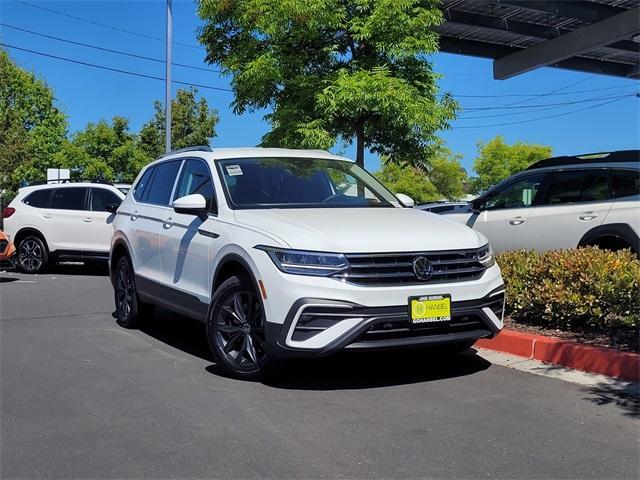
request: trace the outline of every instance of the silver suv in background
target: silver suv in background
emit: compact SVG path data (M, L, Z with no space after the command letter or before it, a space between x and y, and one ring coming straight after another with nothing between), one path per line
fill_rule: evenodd
M558 157L542 160L493 187L471 203L468 211L461 213L444 213L443 215L466 224L486 236L496 252L523 249L542 251L592 245L611 250L629 248L636 253L640 252L640 150L630 150L605 153Z

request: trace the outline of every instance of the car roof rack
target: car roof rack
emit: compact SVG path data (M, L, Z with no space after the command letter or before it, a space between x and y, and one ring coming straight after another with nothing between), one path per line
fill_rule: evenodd
M113 182L98 178L93 178L91 179L59 179L41 180L29 182L24 186L33 186L51 184L82 183L93 183L100 184L113 185Z
M622 151L591 153L573 156L564 156L554 157L538 161L529 166L526 170L548 167L553 167L569 165L584 164L618 163L623 162L640 162L640 150L620 150Z
M172 155L177 153L181 153L195 151L213 152L212 148L208 145L200 145L196 146L191 146L173 150L161 156L164 157L170 155Z

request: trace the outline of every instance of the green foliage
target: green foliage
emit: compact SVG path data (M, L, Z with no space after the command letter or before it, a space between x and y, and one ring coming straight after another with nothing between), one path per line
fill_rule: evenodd
M417 202L424 202L438 200L442 197L437 189L428 178L423 171L414 166L408 165L401 165L397 163L382 159L383 164L381 169L373 174L380 181L394 194L401 193L407 195Z
M375 153L389 156L393 161L410 163L424 156L430 144L436 140L435 131L448 127L448 122L455 117L457 106L450 96L437 97L436 75L426 57L437 51L437 35L434 30L443 20L436 0L244 0L200 0L198 13L205 23L200 33L200 40L207 50L207 62L221 65L225 72L231 75L235 97L232 105L235 113L271 108L273 112L265 116L273 128L261 139L264 146L328 148L340 140L357 143L357 161L362 166L365 146Z
M536 161L550 157L552 153L552 147L548 146L524 143L519 141L512 145L506 144L502 136L498 136L488 142L478 142L478 155L474 162L474 169L479 177L473 179L473 191L477 193L485 190L512 175L526 168Z
M172 149L177 149L195 145L208 145L211 138L216 136L215 127L219 120L217 113L214 109L210 109L205 98L196 99L198 89L192 88L188 90L181 89L177 91L176 98L172 100ZM155 101L154 106L155 111L153 119L143 126L140 133L140 146L149 157L156 158L165 152L165 124L166 114L161 101Z
M450 200L457 200L465 195L466 170L460 165L461 155L453 153L438 140L433 148L429 148L429 156L412 165L405 163L401 164L391 161L385 157L381 158L382 168L374 175L394 193L403 193L410 196L417 202L425 202L445 199Z
M62 147L67 131L67 121L63 113L54 106L54 96L52 91L43 80L17 66L9 57L5 51L0 50L0 191L6 190L5 196L10 197L17 189L22 178L31 179L42 178L42 169L53 166L55 153Z
M604 330L621 326L638 329L640 314L640 260L627 250L615 252L600 250L594 246L575 250L548 251L542 254L530 251L501 252L497 257L507 289L507 312L516 321L573 331Z

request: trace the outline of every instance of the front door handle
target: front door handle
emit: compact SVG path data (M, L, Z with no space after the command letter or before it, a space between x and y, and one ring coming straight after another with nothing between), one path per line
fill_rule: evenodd
M512 225L519 225L524 223L525 222L525 218L521 217L514 217L508 222Z
M598 217L598 214L597 214L593 212L585 212L579 216L579 219L583 221L589 221L594 219Z
M173 226L172 221L172 217L169 217L164 221L163 226L164 229L168 229L172 227Z
M93 218L89 217L87 217L83 219L83 222L87 223L91 223L93 220Z

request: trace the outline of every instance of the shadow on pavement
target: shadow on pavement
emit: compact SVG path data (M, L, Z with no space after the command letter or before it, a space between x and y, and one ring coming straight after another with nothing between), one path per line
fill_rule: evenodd
M20 280L18 277L0 277L0 283L7 283L14 282Z
M315 359L292 359L282 362L274 372L263 383L274 388L304 390L321 390L362 389L416 383L470 375L488 369L492 364L478 356L473 348L458 356L443 356L427 349L412 349L371 352L343 352L332 356ZM204 324L158 308L152 318L145 319L139 331L165 344L191 355L210 362L214 361L208 347ZM206 367L207 372L220 376L227 376L214 363Z
M472 350L456 356L443 356L425 349L412 349L410 350L395 350L372 352L344 352L324 358L291 360L284 364L278 374L266 380L265 384L276 388L300 390L322 390L365 389L424 382L470 375L488 369L492 364L479 356Z
M52 265L49 267L45 273L53 275L67 275L106 276L109 274L108 265L105 261L98 263L94 263L86 265L81 263L64 263Z
M207 343L204 324L163 309L156 309L152 318L144 319L139 329L142 332L159 341L193 356L209 361L213 361Z
M620 384L612 384L602 383L587 389L586 391L588 395L586 399L598 405L613 405L623 410L625 416L636 418L640 418L640 385L635 383L620 382Z

